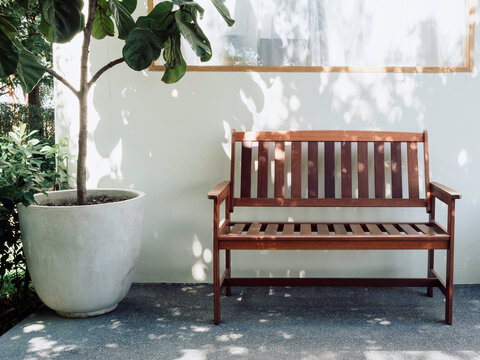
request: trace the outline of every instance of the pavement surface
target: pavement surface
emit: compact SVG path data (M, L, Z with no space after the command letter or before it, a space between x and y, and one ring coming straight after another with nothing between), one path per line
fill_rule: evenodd
M105 315L86 319L66 319L43 307L5 334L0 339L0 360L32 359L123 359L127 360L148 359L342 359L388 360L405 359L451 360L456 359L480 359L480 285L456 286L454 294L454 323L451 327L444 323L444 296L436 289L433 298L425 297L425 289L419 288L233 288L231 297L222 296L222 323L217 326L213 324L213 299L212 286L208 284L156 284L152 285L134 285L115 311Z

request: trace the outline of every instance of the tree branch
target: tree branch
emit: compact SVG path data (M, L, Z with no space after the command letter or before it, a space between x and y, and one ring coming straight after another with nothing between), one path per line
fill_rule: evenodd
M68 88L78 97L79 97L79 91L74 88L68 81L55 71L52 69L46 68L45 71L54 77L61 82Z
M124 57L117 59L110 62L97 71L90 81L88 83L88 88L90 88L98 79L102 74L114 66L123 62L124 62Z

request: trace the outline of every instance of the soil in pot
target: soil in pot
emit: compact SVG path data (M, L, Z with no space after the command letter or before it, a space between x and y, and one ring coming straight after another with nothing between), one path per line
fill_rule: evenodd
M96 205L123 201L131 199L132 197L125 196L123 197L111 197L107 195L94 195L96 196L88 197L87 200L87 204L85 205ZM74 201L61 201L63 202L47 203L43 206L77 206L78 204Z

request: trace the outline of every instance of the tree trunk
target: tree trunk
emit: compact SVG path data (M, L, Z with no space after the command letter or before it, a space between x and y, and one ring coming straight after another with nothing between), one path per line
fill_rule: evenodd
M46 125L43 118L38 121L34 117L41 117L38 110L41 106L39 85L37 84L27 96L27 102L29 106L28 111L28 115L30 119L28 124L35 124L36 130L39 131L38 135L45 136L45 129Z
M28 105L32 105L36 106L41 107L40 93L40 89L38 84L37 84L28 95L27 100Z
M88 82L88 66L89 48L92 28L96 13L97 0L89 0L88 5L88 16L84 31L84 37L82 47L80 71L80 89L78 94L79 102L79 129L78 148L77 171L77 205L86 205L87 201L86 180L86 175L87 171L86 167L87 145L87 134L88 108L87 103L88 93L90 88Z
M87 93L79 95L79 129L78 148L77 171L77 201L78 205L84 205L87 203L86 180L87 171L86 168L87 146L87 122L88 118Z

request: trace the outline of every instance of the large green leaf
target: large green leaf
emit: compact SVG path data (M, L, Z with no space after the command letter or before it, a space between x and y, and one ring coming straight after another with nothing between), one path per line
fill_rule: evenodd
M92 30L92 36L97 39L102 39L107 36L114 36L114 23L108 15L105 9L101 7L97 7L96 16L93 23Z
M19 59L19 54L11 39L1 30L0 31L0 78L6 77L15 73L16 72Z
M16 29L4 16L0 16L0 30L3 31L5 35L6 35L12 40L18 36L17 30Z
M53 27L49 24L48 24L44 18L42 18L40 24L40 30L41 32L49 42L54 42L54 31Z
M153 31L165 31L168 27L171 21L169 18L172 13L173 5L170 1L165 1L156 5L150 13L146 16L142 16L138 18L136 23L137 27L147 28Z
M186 72L186 63L183 58L181 51L181 47L180 34L178 30L175 30L169 37L165 44L163 56L165 60L165 65L166 69L162 78L162 81L169 84L174 83L178 81L183 77Z
M179 6L184 9L181 10L188 10L188 11L195 20L197 16L197 12L200 16L200 18L202 18L204 13L204 9L197 3L192 0L171 0L174 4Z
M83 4L83 0L39 0L40 5L41 7L43 20L53 28L53 38L54 42L65 43L69 41L84 28L84 17L82 13Z
M182 11L177 11L175 14L175 19L179 30L183 37L188 41L196 55L199 56L202 62L208 61L212 56L212 51L210 43L208 39L203 32L194 19L194 23L187 22L185 17Z
M167 39L167 34L164 32L154 32L149 29L143 28L136 28L131 31L126 40L123 50L123 56L128 66L137 71L143 70L149 67L153 61L157 59L160 55L162 47Z
M135 27L135 23L132 17L126 7L121 3L117 0L108 0L108 5L110 10L112 14L119 33L118 37L121 39L127 39L130 31Z
M35 55L21 46L21 44L17 42L17 47L19 51L19 60L17 68L17 75L19 78L21 86L25 94L30 93L37 84L43 76L45 72L45 67L39 63Z
M135 10L137 6L137 0L119 0L121 4L125 7L130 14L132 14Z
M235 22L235 20L231 18L230 13L228 9L224 4L225 0L211 0L213 4L228 25L228 26L232 26Z

